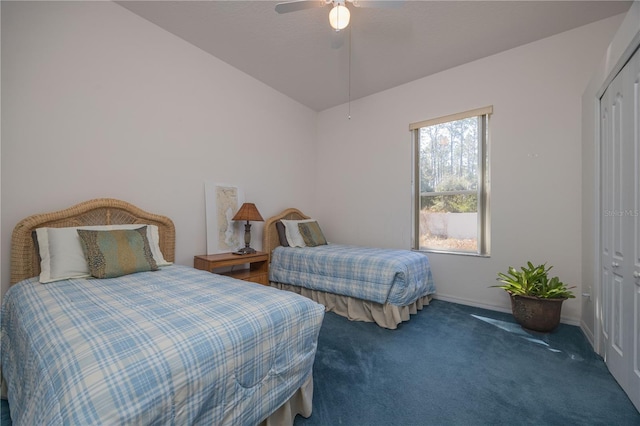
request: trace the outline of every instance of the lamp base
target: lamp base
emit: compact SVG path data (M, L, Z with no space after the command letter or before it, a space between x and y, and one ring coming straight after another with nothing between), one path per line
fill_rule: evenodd
M256 250L250 247L244 247L232 253L234 254L241 255L252 254L256 253Z

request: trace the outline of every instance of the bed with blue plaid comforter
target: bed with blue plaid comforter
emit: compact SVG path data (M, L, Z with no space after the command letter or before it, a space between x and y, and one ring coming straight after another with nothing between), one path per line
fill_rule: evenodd
M77 279L41 284L34 278L11 286L2 303L1 351L2 373L8 386L8 395L13 425L78 424L158 424L255 425L267 417L292 396L311 375L324 308L315 302L291 293L185 267L175 265L153 272L145 272L112 279Z
M312 247L277 247L272 254L270 268L270 280L274 282L304 287L313 290L317 290L384 304L386 303L397 306L405 306L414 302L419 298L436 292L428 259L426 255L412 251L361 247L335 244L329 244Z

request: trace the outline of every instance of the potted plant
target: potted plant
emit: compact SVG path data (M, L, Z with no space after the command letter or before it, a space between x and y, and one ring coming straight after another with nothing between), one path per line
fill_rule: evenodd
M553 268L544 264L534 266L531 262L527 262L527 267L523 266L519 270L510 266L507 273L499 272L497 280L503 284L494 286L500 288L508 292L510 296L513 316L517 323L525 328L537 331L546 332L553 330L559 325L562 304L566 299L575 297L570 289L557 277L550 278L549 271Z

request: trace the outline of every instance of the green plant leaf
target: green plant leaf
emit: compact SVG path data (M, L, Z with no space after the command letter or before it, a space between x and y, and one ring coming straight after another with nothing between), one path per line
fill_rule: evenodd
M513 294L530 296L542 298L573 298L575 297L569 288L557 277L549 278L549 272L553 266L546 266L546 263L535 266L532 262L528 261L526 266L521 266L519 270L511 266L508 267L507 273L497 272L497 280L503 284L491 287L501 288Z

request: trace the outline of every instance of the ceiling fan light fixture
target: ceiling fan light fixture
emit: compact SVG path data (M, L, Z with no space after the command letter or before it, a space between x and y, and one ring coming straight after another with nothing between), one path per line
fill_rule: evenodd
M342 30L348 26L350 19L350 12L348 8L340 4L336 4L331 10L329 14L329 20L331 27L338 31Z

